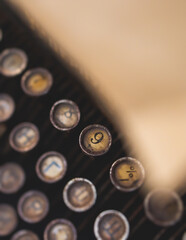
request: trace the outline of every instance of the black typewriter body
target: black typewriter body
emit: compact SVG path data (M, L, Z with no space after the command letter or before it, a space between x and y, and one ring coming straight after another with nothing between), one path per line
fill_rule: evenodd
M53 75L53 84L49 92L45 95L37 97L29 96L23 92L20 81L23 73L14 77L7 77L1 74L0 77L0 92L9 94L14 100L16 105L14 114L9 120L0 124L0 165L10 162L14 162L22 166L26 175L26 179L22 188L14 194L8 194L0 193L0 203L10 204L17 212L17 207L18 201L23 194L30 190L37 190L43 192L47 197L49 201L49 211L46 217L38 223L26 223L18 214L18 224L15 230L8 236L0 237L0 239L7 240L16 232L22 229L27 229L32 231L38 235L40 239L43 239L43 233L48 223L55 219L62 218L70 220L77 229L77 239L84 240L90 240L95 239L93 228L95 219L102 211L110 209L117 210L123 213L128 219L130 226L130 230L129 239L142 240L168 240L181 239L186 229L186 216L184 211L182 219L176 225L166 228L157 226L148 220L145 214L143 206L144 196L137 190L132 192L124 193L117 190L110 181L109 172L112 163L119 158L128 156L128 151L124 149L118 133L111 122L101 111L82 84L78 76L69 69L66 64L59 61L52 51L20 20L6 4L5 2L0 2L0 27L3 33L3 38L0 44L0 52L9 48L18 48L23 50L27 54L28 60L28 64L26 70L41 67L47 69ZM63 200L62 193L65 186L68 181L77 177L88 178L95 185L97 192L97 197L95 205L87 211L80 213L70 210L65 204ZM102 156L96 157L92 157L83 153L79 145L79 136L82 130L90 124L100 124L108 128L112 136L112 145L108 152ZM35 170L36 163L40 156L49 151L56 151L63 154L67 160L68 166L66 174L63 179L55 183L50 184L42 181L38 177ZM80 121L76 128L68 132L62 132L53 127L50 121L50 111L53 104L60 99L68 99L73 101L78 105L81 115ZM21 153L12 149L9 143L9 136L12 129L21 122L29 122L33 123L38 127L40 134L40 138L36 147L30 151L25 153ZM186 199L184 195L182 199L185 204Z

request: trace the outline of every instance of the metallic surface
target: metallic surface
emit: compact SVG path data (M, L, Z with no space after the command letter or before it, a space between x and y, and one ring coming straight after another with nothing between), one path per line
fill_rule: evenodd
M20 49L15 48L11 48L9 49L5 49L0 55L0 73L6 76L11 77L15 76L23 72L27 65L27 61L28 62L26 54Z
M143 184L145 177L145 172L142 164L137 160L133 158L127 157L125 158L121 158L115 161L112 165L110 171L110 177L111 181L116 188L121 191L128 192L133 191L139 188Z
M40 96L48 93L48 92L52 86L53 82L53 78L51 74L47 69L41 68L34 68L36 69L28 70L28 71L24 73L23 77L22 75L21 84L22 88L25 93L32 96Z
M7 204L0 204L0 237L8 235L13 232L13 231L16 227L18 222L17 215L13 207Z
M0 95L0 123L8 120L13 114L15 110L15 104L13 99L10 95L2 93Z
M145 212L148 218L153 222L158 225L166 227L174 225L180 220L183 214L184 209L182 200L181 199L177 193L170 190L164 189L158 189L151 191L146 197L144 203Z
M51 122L55 128L62 131L66 131L70 130L74 128L78 125L80 118L80 112L78 107L75 102L68 100L64 99L66 100L60 100L55 103L52 107L51 111L50 112L50 118Z
M14 127L10 134L9 139L10 144L13 149L19 152L26 152L31 150L36 146L38 142L40 137L38 128L33 124L32 123L24 122Z
M20 230L20 231L16 233L12 236L11 240L39 240L38 236L33 232L28 230Z
M110 181L109 174L109 169L115 160L127 156L132 156L128 148L128 140L124 141L125 145L121 144L120 134L105 115L99 110L100 104L96 105L80 82L78 77L54 56L53 52L44 46L43 42L33 35L29 29L6 6L6 9L0 0L0 25L3 31L3 39L0 45L1 50L10 46L15 46L23 49L28 55L30 69L40 66L49 70L52 74L55 80L52 88L47 95L37 98L33 98L23 93L20 84L21 76L17 76L11 79L2 75L0 77L0 89L12 96L16 104L16 109L15 113L11 119L2 125L0 123L0 158L2 164L12 161L21 165L24 169L26 174L27 180L19 193L10 195L0 193L0 198L2 203L8 203L16 208L19 196L30 189L37 189L44 192L47 196L50 203L50 210L48 215L42 221L37 224L30 224L19 218L19 229L32 229L42 240L44 230L49 222L55 219L62 217L71 221L77 229L78 233L78 239L85 240L95 240L93 229L94 222L99 213L108 209L115 209L125 214L130 224L130 231L129 240L136 240L146 239L155 240L173 240L181 239L186 227L186 215L184 210L182 219L174 226L167 228L157 226L146 217L143 206L144 195L137 191L126 193L117 190ZM61 196L62 191L67 182L71 179L79 176L87 178L96 186L98 197L96 203L90 210L83 213L75 213L65 206ZM97 123L107 127L111 133L113 140L109 152L97 158L92 158L91 156L83 154L79 146L78 140L81 130L94 123ZM38 158L47 151L55 151L62 152L68 161L68 170L62 181L51 184L44 183L36 176L35 167ZM78 125L73 131L65 132L57 131L51 124L49 118L50 107L61 98L70 99L77 103L81 112L81 120ZM36 147L31 152L23 153L13 151L9 144L8 138L10 130L16 125L24 121L33 122L39 129L41 138ZM179 193L185 205L186 201L186 195L181 190ZM3 237L3 240L10 240L11 236ZM177 164L177 158L173 159ZM175 174L173 180L176 181ZM162 159L161 154L158 158ZM157 20L157 11L155 11ZM42 9L38 9L40 13ZM145 174L149 174L147 170Z
M47 198L42 192L36 191L29 191L25 193L24 193L19 200L18 205L18 212L21 218L25 221L29 223L36 223L40 221L44 218L45 218L48 213L49 209L49 203Z
M18 164L14 163L5 163L0 169L0 191L7 194L11 194L17 192L23 185L25 181L25 174L23 169Z
M69 221L65 219L58 219L54 220L48 224L44 232L44 240L76 240L77 238L77 234L76 229L73 224Z
M94 224L94 233L97 239L98 240L125 240L128 238L129 232L129 224L127 219L121 212L114 210L107 210L101 213L100 213L96 220Z
M107 153L112 143L112 137L108 129L105 127L101 125L97 124L92 124L94 125L90 125L83 129L79 137L79 143L81 148L83 152L91 156L99 156L104 154Z
M47 152L41 156L37 162L36 167L36 171L39 178L44 181L49 183L53 183L58 181L63 178L67 170L67 162L64 156L61 154L57 152Z
M81 178L76 178L71 180L70 180L65 187L63 191L63 199L66 205L72 210L78 212L82 212L86 211L92 207L95 204L97 196L96 189L94 185L87 179Z

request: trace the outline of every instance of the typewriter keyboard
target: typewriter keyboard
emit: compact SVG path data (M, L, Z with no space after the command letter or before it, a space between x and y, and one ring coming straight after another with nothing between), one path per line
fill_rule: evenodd
M186 217L184 207L186 200L186 196L164 190L153 191L145 195L141 194L141 189L146 177L146 172L141 162L130 155L128 149L123 147L118 133L110 121L101 111L82 84L78 75L63 62L59 61L52 51L15 15L5 2L0 2L0 9L0 239L6 240L90 240L94 239L105 240L145 239L149 240L184 239L186 228Z

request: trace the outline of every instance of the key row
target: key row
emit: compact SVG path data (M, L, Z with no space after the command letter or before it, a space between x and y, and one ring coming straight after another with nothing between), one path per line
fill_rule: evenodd
M76 212L83 212L89 209L95 204L97 196L97 192L95 187L92 182L87 179L83 178L74 178L67 183L63 190L62 196L65 203L68 208ZM18 206L19 214L26 222L37 222L41 220L47 214L49 207L49 202L47 198L41 193L37 191L29 191L23 195L20 199ZM23 171L20 167L15 164L10 163L5 165L2 169L0 173L0 181L1 179L0 191L4 193L12 193L16 191L21 188L24 182L25 176ZM34 206L35 201L38 206L42 206L42 215L38 218L32 218L33 212L27 213L28 206ZM16 171L14 175L10 175L14 173L9 171L12 171L12 167L15 167ZM31 208L30 209L31 212Z
M117 189L124 192L128 192L133 191L141 187L144 181L145 177L145 172L143 167L141 163L137 160L133 158L125 157L117 160L113 163L110 169L110 178L112 183L115 187ZM65 176L67 169L67 161L65 157L61 153L53 151L51 151L43 154L38 160L36 164L36 172L38 177L43 181L47 183L54 183L60 180ZM18 164L14 163L7 163L0 167L0 191L7 194L14 193L18 191L23 185L25 181L25 174L23 169Z
M112 140L111 135L108 129L101 125L96 124L86 127L81 133L79 139L79 143L82 150L82 151L88 155L93 156L99 156L105 154L109 149L111 145ZM38 144L40 136L38 128L34 125L35 124L25 122L18 125L11 131L9 138L9 142L12 148L17 151L20 152L26 152L31 150Z
M48 92L51 88L53 83L53 78L50 72L47 70L43 68L34 68L36 69L29 70L24 73L21 79L21 84L23 91L27 94L31 96L41 96L48 93ZM10 48L12 49L5 49L0 55L0 73L7 77L13 77L22 73L25 69L27 67L28 59L24 51L20 49L14 48ZM0 34L1 36L1 31Z
M110 147L112 142L112 138L110 132L105 127L98 125L94 125L94 127L87 127L81 134L79 143L83 151L88 154L92 156L98 156L103 154L107 152ZM56 129L63 131L68 131L74 128L78 125L80 118L80 112L78 107L73 101L67 100L60 100L55 103L52 107L50 113L50 118L51 122ZM34 96L39 96L47 93L50 89L52 85L53 81L52 75L46 69L39 68L27 71L22 77L21 81L21 85L25 93ZM26 68L27 64L27 59L26 55L22 50L13 48L14 49L7 49L2 52L0 56L0 72L6 76L14 76L21 73ZM12 115L15 109L15 105L12 98L6 94L0 94L0 122L8 120ZM15 149L18 150L18 149L15 143ZM33 148L31 145L31 149Z
M109 150L112 143L112 137L108 129L100 124L94 124L87 127L82 131L80 135L79 142L81 148L83 152L91 156L99 156L105 154ZM60 100L55 103L52 107L50 113L50 119L53 126L57 129L63 131L68 131L76 127L79 122L80 118L80 112L78 107L73 101L67 100ZM14 128L10 135L10 145L17 151L26 152L34 148L37 144L39 140L39 132L36 126L30 123L22 123ZM15 104L13 99L7 94L0 94L0 122L3 122L7 120L13 115L15 108Z
M184 207L182 201L177 193L166 189L152 190L145 198L144 205L146 215L151 221L160 226L167 227L175 224L181 219ZM94 232L95 236L98 240L117 239L127 239L129 235L129 224L127 219L123 213L115 210L107 210L100 213L95 220L94 225ZM18 203L18 212L22 219L30 223L35 223L40 221L47 215L49 208L48 200L43 193L36 191L29 191L22 196ZM75 226L68 220L64 219L57 219L50 222L45 229L44 234L44 240L61 239L62 235L68 239L77 239L77 234ZM7 204L0 204L0 236L5 236L11 234L15 229L18 223L17 215L13 207ZM72 198L76 207L83 202L85 203L90 197L92 193L89 188L89 183L85 179L86 191L82 187L82 179L79 187L76 181L72 183L76 193L73 193L74 189L71 189L70 195L66 198ZM21 239L22 236L33 236L37 239L36 235L30 231L22 230L14 235L11 240L16 240ZM84 193L90 191L88 195Z
M52 221L46 226L46 227L44 231L44 240L61 239L77 240L77 232L75 227L69 220L65 219L57 219ZM18 224L18 220L16 212L13 207L7 204L1 204L0 207L0 236L6 236L12 233L16 228ZM39 237L33 232L29 230L21 230L17 232L12 236L11 240L19 240L26 239L39 240ZM37 211L39 214L39 207L37 202L35 202L35 212ZM31 211L30 209L30 213L31 215Z

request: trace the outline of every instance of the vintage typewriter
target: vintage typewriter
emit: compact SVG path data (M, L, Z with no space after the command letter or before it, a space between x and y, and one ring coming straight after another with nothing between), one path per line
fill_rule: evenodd
M113 240L132 239L139 240L143 239L152 240L185 239L183 235L186 229L186 217L183 208L186 200L185 195L180 199L177 195L173 195L173 201L169 204L170 209L169 214L158 222L154 219L152 215L148 216L147 209L151 207L148 198L144 209L144 195L140 194L140 187L145 179L145 171L141 163L133 158L123 146L117 131L110 121L103 113L84 87L79 79L65 63L61 63L54 54L19 18L5 3L1 1L0 9L0 144L0 239L6 240L36 240L40 239L49 240L71 240L78 239L83 240L102 239ZM170 206L176 204L176 216L174 210ZM156 216L156 207L153 212ZM161 201L157 196L156 201Z

